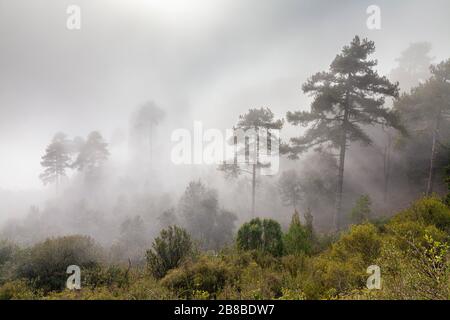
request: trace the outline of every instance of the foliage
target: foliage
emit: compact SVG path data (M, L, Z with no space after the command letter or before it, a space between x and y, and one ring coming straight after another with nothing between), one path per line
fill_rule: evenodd
M335 228L339 231L344 174L344 164L348 143L358 141L367 145L372 143L372 139L367 133L363 126L378 124L403 130L397 114L384 106L385 97L398 97L398 84L393 84L385 77L380 77L375 69L377 60L370 60L369 56L375 52L375 46L374 42L355 36L350 45L344 47L341 53L337 55L331 64L329 72L319 72L312 76L303 86L303 91L312 95L314 99L309 112L305 111L287 112L287 121L294 125L309 126L303 136L290 139L289 147L284 150L291 159L297 159L300 154L312 148L319 149L326 148L339 150L339 169L336 208L336 213L334 218Z
M281 228L278 222L270 219L262 219L256 218L242 225L237 234L237 245L240 250L258 250L272 254L274 256L280 256L283 250L282 235Z
M312 238L311 231L301 224L299 214L296 210L293 215L291 223L287 232L283 237L283 242L284 250L286 254L294 254L309 253L311 250L311 242Z
M66 272L68 266L73 265L79 266L83 271L97 266L103 259L101 250L92 239L88 237L75 235L48 239L41 243L35 245L25 252L19 264L17 272L17 277L27 279L32 286L37 289L41 289L46 292L54 290L60 290L65 287L68 276Z
M162 280L162 284L174 290L180 298L199 298L199 295L206 299L213 298L222 290L227 282L231 282L234 276L232 269L219 259L209 258L204 257L193 263L187 263L181 268L170 271Z
M426 197L421 199L417 201L409 208L401 212L395 216L392 220L394 222L405 220L414 221L422 223L425 225L433 225L450 235L450 208L445 205L442 200L437 197L433 196L434 197Z
M161 231L159 236L154 241L152 245L152 249L148 250L146 254L147 264L150 270L155 278L161 278L165 276L169 270L176 268L185 260L192 257L194 253L194 246L190 236L185 229L175 226L171 226Z

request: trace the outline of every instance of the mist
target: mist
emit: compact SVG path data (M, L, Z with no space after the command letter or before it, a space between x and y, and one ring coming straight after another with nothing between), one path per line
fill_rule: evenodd
M193 133L194 121L200 121L205 129L225 130L233 127L241 114L252 108L269 107L276 119L284 118L288 111L309 110L312 99L302 92L301 86L312 74L327 69L335 56L355 35L375 41L378 73L389 77L398 64L397 58L412 43L429 42L434 63L450 58L450 44L446 30L450 30L449 1L433 1L433 5L418 1L399 2L377 1L381 9L382 25L381 30L369 30L366 25L368 1L304 1L290 0L279 2L207 0L184 1L176 0L88 1L0 0L0 224L3 237L22 243L34 243L51 236L80 233L92 236L102 244L112 244L139 225L146 227L140 247L144 248L164 225L161 220L167 210L179 211L181 199L190 181L199 181L217 193L218 209L231 211L236 217L235 227L250 219L251 183L249 175L230 180L213 165L176 165L171 162L172 132L183 127ZM102 177L95 185L89 184L81 172L72 169L57 189L40 181L41 158L56 132L64 132L69 139L85 138L93 131L99 131L108 145L109 157L102 169ZM379 173L383 164L382 153L387 139L382 132L373 129L374 145L368 146L351 145L347 167L345 211L350 210L355 200L362 194L370 194L379 216L387 215L407 205L422 189L398 191L387 206ZM279 174L292 168L305 178L312 172L323 175L323 180L332 179L334 173L325 173L316 153L310 152L295 161L281 158L279 173L274 176L258 176L256 198L257 216L276 218L286 227L294 210L283 205L278 194ZM136 129L139 107L151 103L164 113L151 131L151 147ZM300 212L312 207L315 227L320 231L330 230L332 199L324 200L304 200ZM81 30L66 29L67 7L73 3L81 7ZM304 129L285 123L280 138L285 141L302 133ZM408 181L402 172L396 171L391 188L404 188Z

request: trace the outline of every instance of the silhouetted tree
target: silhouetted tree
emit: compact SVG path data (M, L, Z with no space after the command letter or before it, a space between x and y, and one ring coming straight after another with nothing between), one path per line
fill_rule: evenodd
M153 131L156 126L163 120L165 116L165 112L160 108L152 101L149 101L140 106L136 113L134 115L132 122L133 130L137 136L136 138L144 142L144 146L148 149L150 162L152 161L153 153Z
M46 149L45 155L42 158L41 164L44 168L44 172L40 175L40 179L43 181L44 185L55 183L57 192L61 181L61 178L66 176L66 169L70 168L70 161L71 159L69 145L69 141L64 133L57 133L54 137L50 145Z
M272 150L270 148L272 140L271 133L270 135L271 130L280 130L283 125L283 120L280 119L276 120L272 111L268 108L262 108L258 109L250 109L246 114L240 115L237 125L234 129L240 129L244 131L244 136L249 130L253 130L256 136L251 143L250 138L251 137L245 136L244 146L237 146L238 135L235 134L233 142L237 148L233 164L224 164L219 167L219 169L227 173L227 175L236 177L243 173L248 173L252 175L252 204L251 211L253 217L255 214L256 188L256 178L261 168L270 166L270 163L264 163L261 160L261 138L266 138L267 148L266 152L270 154ZM238 163L238 154L245 154L245 159L244 163ZM253 154L253 159L250 161L250 154Z
M395 113L384 107L385 97L398 97L398 84L393 84L385 77L380 77L374 68L377 64L376 60L367 59L375 50L374 42L356 36L349 46L345 46L342 51L333 61L328 72L320 72L312 76L303 86L303 92L311 94L314 98L310 111L287 112L287 121L294 125L310 126L303 136L290 139L290 145L285 151L289 153L290 158L297 159L299 154L313 147L320 147L325 146L339 150L339 160L338 179L336 193L336 208L334 218L334 224L337 231L340 227L340 221L344 175L344 166L347 147L349 142L358 141L365 144L369 144L373 141L364 130L363 126L378 124L400 128L398 118Z
M446 142L450 136L450 125L449 121L450 111L450 59L431 67L431 78L427 81L417 87L412 89L410 93L403 95L395 104L395 108L399 110L406 125L411 134L411 153L412 159L416 157L422 143L424 148L429 148L428 158L426 190L426 194L429 195L433 192L437 163L440 162L442 166L445 165L446 155L439 152L446 147ZM416 165L411 170L417 173L418 169ZM437 157L440 155L444 156L444 160Z
M392 70L390 76L391 80L399 82L403 92L404 91L408 91L412 88L426 81L430 76L430 67L434 58L429 55L431 50L431 44L427 42L415 42L417 43L412 43L403 51L401 53L400 57L396 59L398 66Z
M81 147L79 154L72 167L84 172L88 178L98 178L102 165L105 163L109 156L108 145L104 140L100 133L96 131L92 131L89 135L85 143Z

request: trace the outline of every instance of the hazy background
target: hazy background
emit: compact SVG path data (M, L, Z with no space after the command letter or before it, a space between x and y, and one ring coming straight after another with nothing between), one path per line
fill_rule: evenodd
M205 128L230 128L236 121L238 116L250 108L266 106L271 108L278 117L284 117L287 110L308 109L308 99L301 93L301 85L311 74L326 69L336 54L357 34L375 41L380 74L387 74L396 66L395 60L410 42L427 41L432 44L432 54L437 62L449 57L450 1L310 1L288 0L283 1L229 0L88 0L84 1L18 0L0 0L0 222L25 213L31 205L40 205L48 196L38 176L41 171L40 158L55 132L62 130L70 136L86 136L91 130L99 130L111 145L111 162L118 164L127 162L128 125L131 113L140 104L151 99L166 111L165 130L160 132L160 142L170 144L170 131L183 126L191 130L194 119L202 121ZM366 26L366 8L373 3L381 7L382 30L368 30ZM70 31L66 29L66 7L72 4L81 6L81 30ZM169 191L171 183L184 189L187 178L180 182L176 172L170 172L166 178ZM201 168L183 167L184 172L195 177ZM287 126L283 131L283 136L290 136L299 129ZM170 154L160 154L161 159L169 159Z

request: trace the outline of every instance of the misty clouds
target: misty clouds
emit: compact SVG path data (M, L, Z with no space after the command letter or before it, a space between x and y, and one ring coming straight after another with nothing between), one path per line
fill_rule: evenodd
M100 130L108 141L117 130L127 133L130 114L142 101L153 100L167 111L169 128L191 127L194 120L202 120L206 127L225 129L235 123L237 116L252 107L269 106L280 118L288 110L308 107L308 100L300 90L301 85L311 73L326 69L336 53L357 34L368 37L376 43L380 71L386 75L394 66L396 57L410 42L427 40L432 43L437 62L450 55L450 45L447 32L450 28L450 21L446 18L450 5L447 1L376 2L381 7L382 31L366 30L366 9L370 1L250 1L200 0L190 1L170 0L90 1L0 0L0 189L41 188L39 161L45 147L56 131L63 130L71 136L84 136L92 130ZM71 3L81 6L82 26L81 31L68 31L65 26L67 16L66 9ZM289 135L297 129L285 128Z

